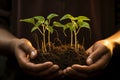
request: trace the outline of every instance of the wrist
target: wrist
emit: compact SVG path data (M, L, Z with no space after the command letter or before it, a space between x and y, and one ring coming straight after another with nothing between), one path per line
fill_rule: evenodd
M12 39L8 42L9 48L12 54L14 55L15 51L15 48L17 44L15 43L17 43L19 39L18 38L14 38Z
M103 45L107 47L111 52L111 54L113 54L113 50L118 46L120 45L120 30L111 36L101 41Z
M114 46L119 45L120 45L120 31L117 32L111 36L106 39L107 40L113 44Z
M106 46L110 51L112 56L113 52L113 48L114 49L116 45L115 41L108 39L104 39L103 42L104 46Z

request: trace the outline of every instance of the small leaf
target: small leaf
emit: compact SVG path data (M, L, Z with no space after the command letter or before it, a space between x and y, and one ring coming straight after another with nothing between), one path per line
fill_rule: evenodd
M69 28L71 30L69 31L74 31L75 29L75 28L72 23L66 23L68 24L64 24L66 25L65 29Z
M86 22L82 22L84 21L78 23L81 28L84 27L90 29L90 25Z
M49 23L47 19L44 23L45 25L49 25Z
M32 33L34 31L39 28L36 26L34 26L31 30Z
M71 28L70 26L70 31L75 31L76 28L72 26Z
M53 22L53 26L60 27L64 27L64 25L59 22L55 21Z
M45 22L45 18L42 16L35 16L34 18L40 22L40 23L44 23Z
M77 30L78 26L77 24L76 21L72 21L72 26L76 28Z
M19 21L24 22L35 24L34 18L28 18L26 19L22 19Z
M63 28L64 32L67 28L68 30L68 26L64 26Z
M84 20L89 21L90 19L88 17L84 16L78 16L78 18L77 16L78 20L83 21Z
M58 16L58 14L52 13L48 15L47 18L49 20L53 18Z
M65 25L64 30L66 30L67 28L71 29L69 28L72 27L72 23L70 22L66 24Z
M69 14L67 14L63 16L60 20L61 21L67 19L71 19L71 20L75 18L71 15Z
M47 26L46 28L49 32L53 33L53 27L51 26Z
M38 21L37 21L35 25L35 26L39 27L42 23Z

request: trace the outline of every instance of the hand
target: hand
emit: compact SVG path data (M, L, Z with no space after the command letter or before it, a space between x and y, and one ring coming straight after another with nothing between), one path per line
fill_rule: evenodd
M86 61L87 65L83 65L75 64L70 67L67 68L63 71L65 75L66 75L73 78L81 80L80 79L88 78L96 75L100 73L102 70L103 69L106 67L110 60L112 56L112 51L114 46L105 40L101 40L99 41L98 41L94 44L86 51L88 54L89 55Z
M29 61L29 58L33 58L32 59L36 57L37 53L36 49L31 45L30 41L29 41L26 39L13 39L10 44L11 44L12 51L14 52L20 67L26 72L30 74L31 75L38 76L36 77L51 79L57 77L61 75L61 71L59 70L59 66L54 64L51 62L46 62L38 64L35 64Z

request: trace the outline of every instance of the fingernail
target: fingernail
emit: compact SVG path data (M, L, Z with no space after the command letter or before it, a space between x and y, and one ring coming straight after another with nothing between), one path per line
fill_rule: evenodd
M36 56L36 53L37 52L33 51L31 53L31 57L33 60Z
M89 65L93 63L93 62L91 58L88 58L87 61L88 66Z
M35 54L34 50L33 52L32 50L31 55L34 56Z

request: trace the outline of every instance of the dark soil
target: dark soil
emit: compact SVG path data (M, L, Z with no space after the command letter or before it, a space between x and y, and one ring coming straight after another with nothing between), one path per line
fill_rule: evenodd
M68 45L63 45L61 46L52 47L51 51L50 51L47 53L43 53L40 51L39 50L39 55L34 59L31 60L32 62L37 63L41 63L47 61L52 61L54 63L59 65L61 69L65 69L65 68L74 64L76 64L85 65L86 63L86 61L87 55L85 51L81 46L76 52L75 49L71 47Z

